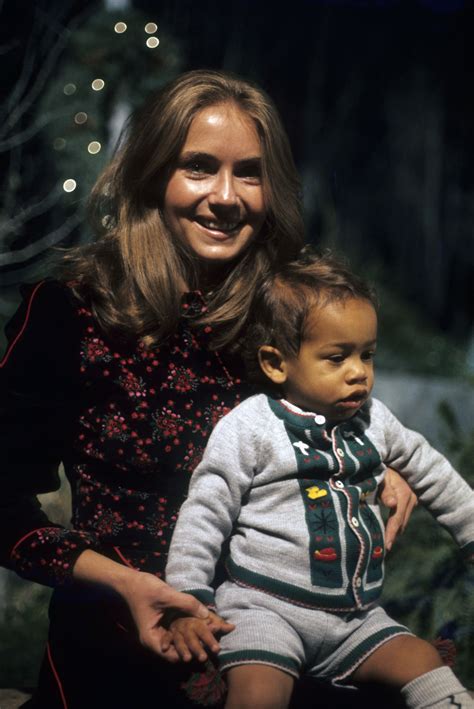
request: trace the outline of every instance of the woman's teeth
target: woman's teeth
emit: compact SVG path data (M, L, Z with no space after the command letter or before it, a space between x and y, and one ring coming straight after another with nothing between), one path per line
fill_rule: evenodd
M208 229L223 232L230 232L235 230L239 226L240 222L218 222L212 221L200 220L201 225Z

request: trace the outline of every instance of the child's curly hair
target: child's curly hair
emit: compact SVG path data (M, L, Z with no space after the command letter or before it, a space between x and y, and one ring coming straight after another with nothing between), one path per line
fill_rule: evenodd
M270 345L277 348L284 356L297 356L302 342L305 336L305 327L310 310L316 306L323 307L333 302L353 298L368 300L377 308L377 301L374 289L348 269L344 262L332 256L330 252L320 255L307 245L301 252L299 258L268 274L258 290L252 309L252 314L242 351L250 379L256 386L267 388L271 384L261 370L258 360L258 349L263 345Z

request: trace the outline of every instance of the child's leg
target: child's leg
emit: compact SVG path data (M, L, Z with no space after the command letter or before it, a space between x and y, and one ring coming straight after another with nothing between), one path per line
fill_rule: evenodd
M228 694L225 709L287 709L293 689L294 677L274 667L262 664L246 664L230 668L226 673L226 677L228 684Z
M357 682L373 681L383 683L400 689L408 708L435 707L442 709L450 707L467 708L474 707L474 702L449 668L444 666L435 648L427 642L413 636L407 635L393 638L375 650L357 669L351 677Z
M443 666L442 660L434 647L425 641L411 635L401 635L388 640L373 652L367 659L362 662L352 676L356 682L378 682L400 688L412 680L430 671Z

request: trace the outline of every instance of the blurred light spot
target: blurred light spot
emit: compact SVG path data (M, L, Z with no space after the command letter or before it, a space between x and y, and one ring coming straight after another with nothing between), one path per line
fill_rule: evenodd
M76 181L73 179L67 179L63 184L63 190L66 192L72 192L76 189L77 185Z
M123 33L127 30L127 26L126 23L122 22L117 22L114 27L114 31L117 33Z
M91 84L92 89L95 91L99 91L103 89L105 85L105 83L103 79L98 78L94 80L93 80Z
M56 138L53 143L53 148L56 150L63 150L66 146L66 140L63 138Z
M88 117L87 113L83 112L79 112L75 114L74 120L76 124L81 125L87 122L88 118Z
M146 43L147 47L151 48L155 48L158 47L159 43L159 39L156 37L151 37L147 39Z
M87 148L89 153L94 155L101 151L101 143L97 141L93 141L89 143L88 148Z
M72 83L68 83L64 86L63 91L65 95L71 95L75 93L77 88L75 84Z
M146 24L144 29L147 34L153 34L158 31L158 26L157 24L153 22L150 22Z

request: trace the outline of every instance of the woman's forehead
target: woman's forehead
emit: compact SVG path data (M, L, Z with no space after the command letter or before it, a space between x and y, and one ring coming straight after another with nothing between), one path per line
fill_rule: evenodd
M262 153L260 140L254 120L240 107L232 103L222 103L203 108L196 114L191 123L181 152L207 152L216 150L221 151L225 148L246 157L259 157Z

